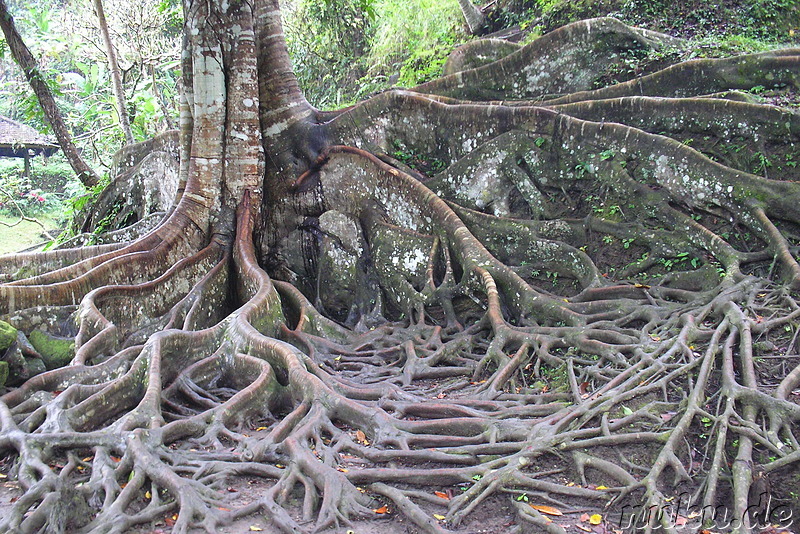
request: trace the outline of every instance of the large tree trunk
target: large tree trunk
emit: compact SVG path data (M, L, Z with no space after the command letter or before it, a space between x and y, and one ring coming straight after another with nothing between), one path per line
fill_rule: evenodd
M94 0L94 6L99 28L105 45L116 103L118 117L121 129L125 138L126 144L132 144L134 141L127 109L127 101L125 95L122 79L115 48L112 41L107 22L103 5L102 0Z
M13 18L8 10L5 0L0 0L0 24L13 57L22 70L37 98L65 156L80 180L87 187L95 185L99 182L99 178L83 159L72 142L70 134L64 122L53 95L39 69L35 59L25 44L15 27Z
M785 50L726 60L695 60L606 88L593 88L625 55L675 41L605 18L565 26L499 60L410 90L389 91L343 111L321 113L304 100L286 55L277 2L186 1L186 11L181 175L176 205L159 228L129 243L1 257L0 314L20 330L13 362L36 360L42 336L75 337L71 364L34 376L0 398L0 450L16 456L13 473L22 493L0 521L0 531L123 532L160 521L176 532L214 531L239 520L271 532L326 532L353 521L400 514L419 531L466 533L496 525L496 530L566 532L583 512L599 513L610 529L654 520L673 533L672 515L620 515L667 506L693 495L682 520L694 529L706 528L699 508L724 506L743 534L764 520L766 498L788 502L800 455L797 338L800 309L800 190L796 156L800 122L796 114L773 106L735 101L709 92L783 84L797 90L798 50ZM386 533L406 532L406 524L386 522ZM751 174L768 169L780 182Z

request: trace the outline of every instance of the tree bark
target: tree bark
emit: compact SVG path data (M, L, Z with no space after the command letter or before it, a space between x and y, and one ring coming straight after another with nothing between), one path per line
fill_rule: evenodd
M469 0L458 0L461 10L471 34L478 35L485 24L485 15Z
M72 140L69 132L50 89L40 71L36 60L24 42L21 36L15 27L13 18L8 10L5 0L0 0L0 24L13 57L22 70L37 97L40 104L68 161L82 183L88 187L94 186L99 182L99 178L80 155Z
M127 144L132 144L134 140L131 129L127 108L127 103L116 53L110 34L104 11L102 0L94 0L94 5L100 31L105 45L111 76L113 89L115 96L120 127L124 135Z

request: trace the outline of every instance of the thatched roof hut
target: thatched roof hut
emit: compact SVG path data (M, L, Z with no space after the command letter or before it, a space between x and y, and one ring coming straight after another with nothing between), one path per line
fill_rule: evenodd
M25 159L25 175L29 175L29 158L41 154L46 157L50 156L60 148L53 139L40 133L33 128L10 119L6 117L0 116L0 157L21 157Z

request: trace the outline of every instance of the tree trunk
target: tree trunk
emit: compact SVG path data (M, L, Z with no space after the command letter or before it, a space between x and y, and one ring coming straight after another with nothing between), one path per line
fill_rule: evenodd
M471 34L476 35L480 34L484 26L486 17L479 8L474 5L470 0L458 0L461 10Z
M5 0L0 0L0 24L13 57L22 70L26 78L30 84L59 143L69 163L82 183L89 188L99 182L99 178L96 174L85 162L72 142L70 134L64 122L51 91L39 70L37 62L23 41L14 24L13 18L8 10Z
M165 99L163 92L159 88L155 67L152 64L148 66L150 72L153 94L158 102L163 114L166 127L166 129L171 130L175 128L174 119L173 121L171 107Z
M113 89L115 96L117 110L120 126L125 138L126 144L130 144L134 143L133 135L131 130L125 94L115 48L112 41L106 19L102 0L94 0L94 6L99 28L104 42L111 75Z

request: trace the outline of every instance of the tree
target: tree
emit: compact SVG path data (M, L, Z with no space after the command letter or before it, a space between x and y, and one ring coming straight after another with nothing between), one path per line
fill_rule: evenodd
M480 33L484 26L486 17L470 0L458 0L461 10L470 32L474 35L476 35Z
M25 44L15 27L13 18L8 10L5 0L0 0L0 24L11 54L19 65L35 94L68 161L83 184L87 186L92 186L98 184L99 178L83 159L74 145L51 91L47 84L46 80L39 71L37 62Z
M261 511L282 532L320 530L364 516L398 512L426 533L462 529L475 507L505 503L517 528L563 532L557 517L548 523L543 507L662 506L687 493L695 506L728 505L745 533L760 517L746 514L759 480L793 476L800 453L796 425L800 412L792 392L800 380L796 345L800 270L795 259L800 219L795 148L800 130L797 114L770 105L749 103L743 90L766 92L782 85L796 90L797 50L682 62L633 81L592 89L624 52L666 48L676 41L605 17L566 26L488 65L405 90L387 91L349 109L322 113L308 104L298 87L284 46L277 0L186 2L181 177L177 206L157 229L130 243L4 257L0 303L8 321L28 334L35 326L76 336L73 363L35 377L2 397L0 447L16 455L13 474L24 492L0 522L3 530L121 532L172 513L173 532L199 527L213 532L219 525ZM238 476L270 481L252 503L236 502ZM779 499L794 485L772 484ZM671 513L658 518L670 529Z
M102 0L94 0L94 7L98 22L98 26L100 30L106 50L111 75L111 79L117 106L120 127L124 135L127 144L132 144L134 140L130 125L128 114L125 94L120 70L115 49L110 34L104 11ZM157 91L157 86L153 85L153 90ZM155 84L155 76L153 73L154 84Z

